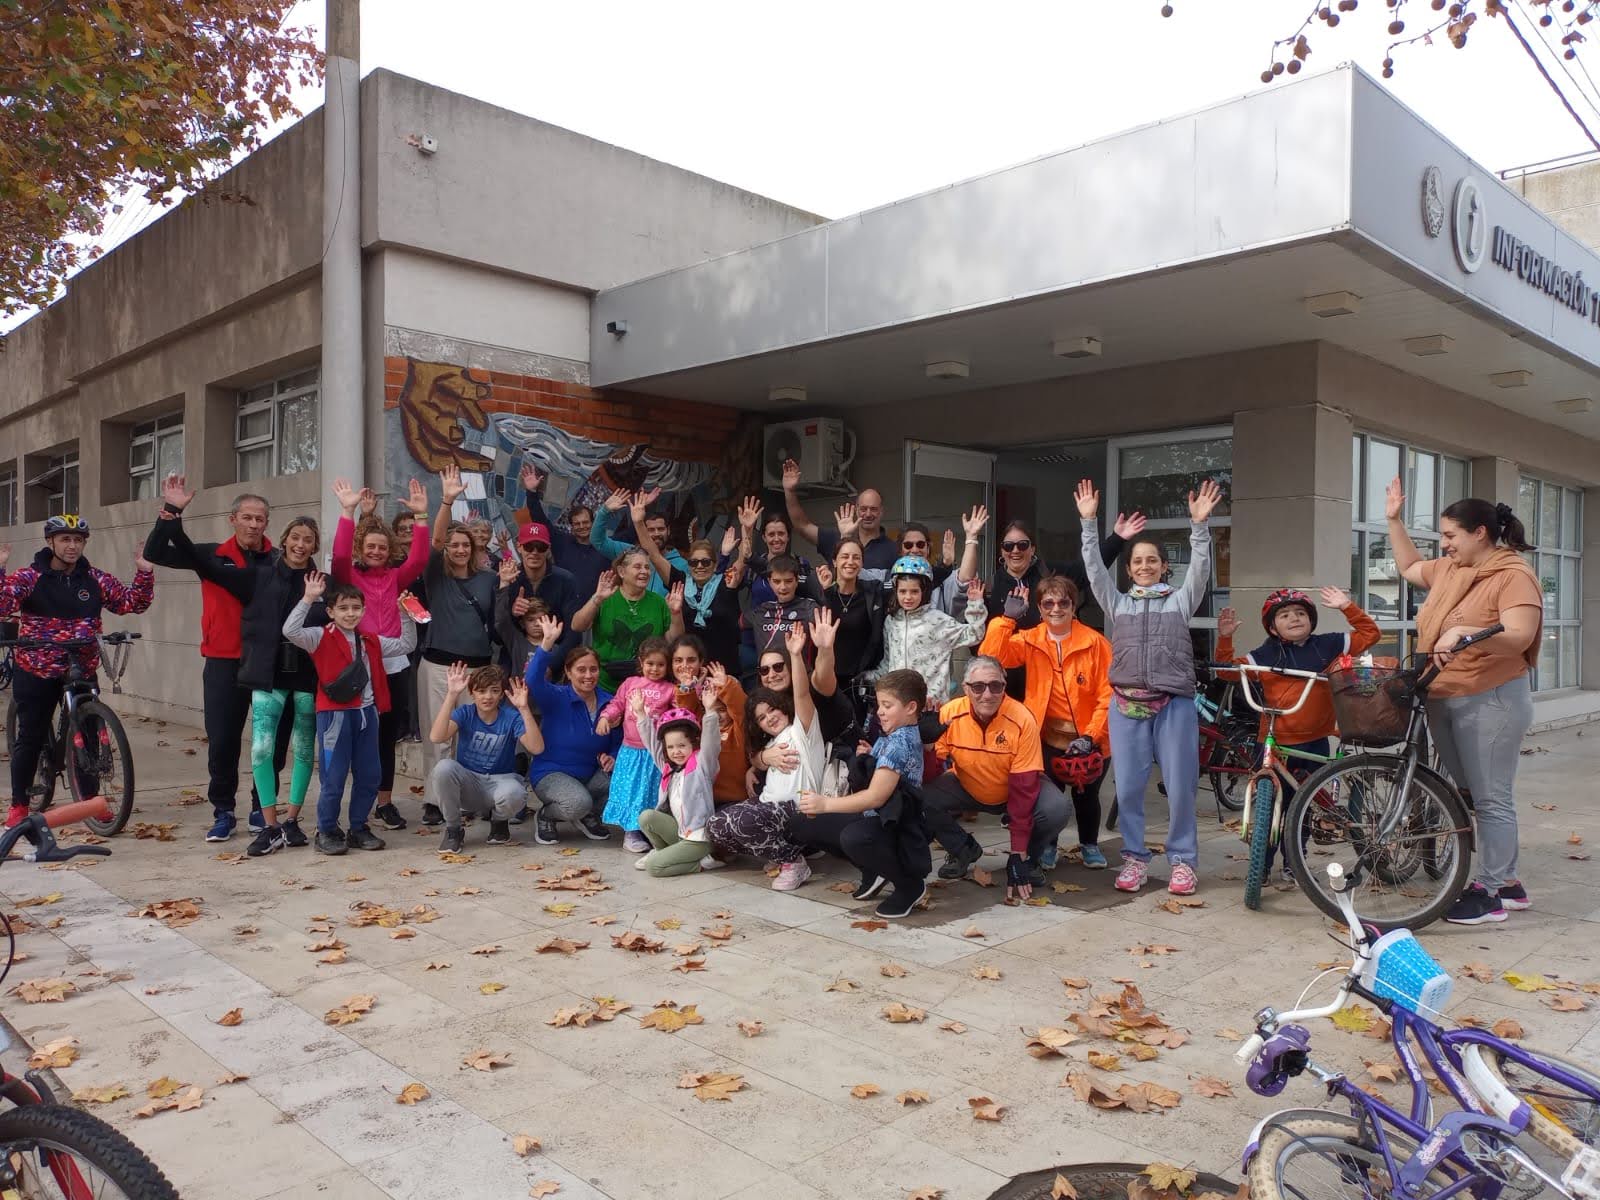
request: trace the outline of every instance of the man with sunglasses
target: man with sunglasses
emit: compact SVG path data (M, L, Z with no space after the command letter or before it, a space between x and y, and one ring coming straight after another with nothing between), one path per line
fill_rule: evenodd
M939 714L946 727L934 750L946 771L923 788L924 813L929 830L948 855L937 873L942 880L962 879L983 856L983 846L960 826L960 812L1009 813L1010 852L1006 863L1007 899L1025 900L1046 880L1039 860L1046 849L1053 847L1071 812L1064 794L1044 776L1040 734L1036 721L1024 704L1006 695L1006 672L999 660L976 654L968 663L963 682L963 695L946 703Z
M788 514L794 532L818 547L824 558L831 561L835 556L840 538L854 533L863 544L864 571L887 572L901 554L900 546L882 530L883 502L880 492L870 487L859 492L854 503L843 506L835 513L838 529L822 529L814 522L801 504L797 492L801 475L800 466L791 459L783 464L783 488Z
M518 542L520 568L508 584L501 575L500 591L509 591L508 604L514 622L520 623L533 599L542 600L550 614L569 627L572 614L579 606L577 585L573 573L554 565L551 530L543 522L531 521L520 526ZM569 629L558 643L552 657L556 663L563 661L567 648L578 643L580 636Z

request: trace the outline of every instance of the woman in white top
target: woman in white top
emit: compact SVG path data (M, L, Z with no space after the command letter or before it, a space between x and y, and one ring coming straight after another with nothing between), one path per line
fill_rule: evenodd
M802 848L788 838L785 825L796 810L795 800L801 791L816 791L820 785L826 754L803 653L807 642L806 627L798 624L786 635L785 645L790 658L791 695L762 688L750 696L747 711L752 752L774 745L792 749L799 760L794 771L769 770L761 793L753 799L721 807L713 816L708 827L712 844L719 858L742 852L778 865L780 871L771 884L775 890L792 891L804 883L811 873Z

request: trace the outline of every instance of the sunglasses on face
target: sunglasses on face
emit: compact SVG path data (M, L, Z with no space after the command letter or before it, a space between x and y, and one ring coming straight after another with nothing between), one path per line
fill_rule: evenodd
M1027 539L1007 541L1002 543L1002 549L1007 552L1019 552L1028 550L1031 546L1031 541Z
M688 560L688 565L692 568L708 568L715 565L714 559L708 558L692 558Z
M904 549L908 551L923 550L927 549L929 543L925 540L915 540L905 539L902 544Z
M524 552L535 553L549 553L549 546L542 543L524 543L521 548Z
M1044 610L1053 610L1057 609L1070 610L1074 607L1072 603L1066 599L1054 598L1047 598L1039 602L1039 607Z
M998 695L1004 692L1006 685L1005 681L968 681L964 683L965 689L977 695L985 694Z
M766 664L758 667L758 676L764 678L770 675L780 673L784 668L784 664Z

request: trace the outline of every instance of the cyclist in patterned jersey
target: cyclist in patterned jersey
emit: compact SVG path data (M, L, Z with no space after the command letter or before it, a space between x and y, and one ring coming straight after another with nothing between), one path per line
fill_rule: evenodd
M5 827L13 827L29 816L28 796L49 729L51 716L63 693L67 674L75 661L90 677L98 670L102 611L123 615L146 612L154 598L153 566L140 554L135 555L136 574L129 585L92 566L84 555L90 527L81 517L69 514L48 518L43 529L46 545L28 565L0 578L0 618L17 614L19 640L62 643L88 641L84 646L19 647L15 655L13 702L17 709L17 733L11 761L11 801Z

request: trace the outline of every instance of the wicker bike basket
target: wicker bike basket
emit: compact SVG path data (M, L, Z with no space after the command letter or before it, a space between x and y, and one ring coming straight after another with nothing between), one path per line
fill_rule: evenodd
M1397 664L1391 662L1368 666L1358 665L1327 671L1341 741L1388 745L1405 738L1410 718L1412 689L1412 674L1400 670Z

